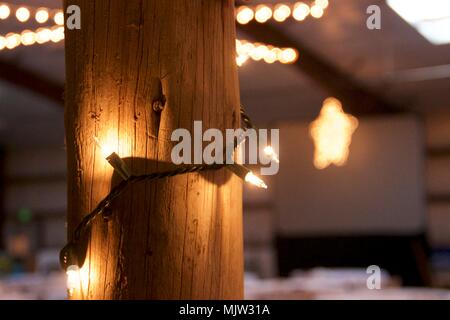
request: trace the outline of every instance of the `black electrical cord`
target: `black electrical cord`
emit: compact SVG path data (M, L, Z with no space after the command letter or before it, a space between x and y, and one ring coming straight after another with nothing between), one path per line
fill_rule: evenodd
M138 182L162 179L184 174L209 170L218 170L228 165L229 164L204 164L202 165L186 165L180 166L175 169L167 171L140 175L132 175L125 179L111 190L109 194L88 214L84 217L75 230L74 235L70 242L61 250L60 257L61 265L65 268L72 264L77 264L80 262L75 251L76 251L77 245L82 239L89 227L96 218L110 207L112 202L125 191L128 186ZM241 105L240 111L241 119L244 124L246 129L255 128L249 117ZM234 147L236 148L237 144L235 143Z
M111 191L97 206L90 214L86 215L75 230L75 234L74 241L78 242L81 238L82 234L95 218L111 205L112 201L122 194L127 187L132 184L143 181L148 181L162 179L184 174L209 170L217 170L223 168L227 164L214 164L210 165L202 165L182 166L170 171L158 172L141 175L131 175L128 179L123 181L111 190Z
M187 165L181 166L173 170L140 175L131 175L128 179L124 180L112 189L108 195L96 206L94 210L84 217L75 230L73 239L61 250L60 257L60 261L63 267L67 267L69 265L74 263L69 260L75 260L78 264L79 259L73 251L81 240L87 230L94 220L108 208L109 208L112 202L123 193L128 186L138 182L162 179L184 174L209 170L218 170L228 165L226 164L213 164L209 165L203 164L205 165Z
M242 122L245 124L246 129L256 129L256 128L253 124L250 118L245 111L242 105L240 109L241 118Z

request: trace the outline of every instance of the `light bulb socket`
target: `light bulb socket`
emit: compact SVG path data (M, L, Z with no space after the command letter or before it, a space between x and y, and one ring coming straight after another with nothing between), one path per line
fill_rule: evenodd
M235 163L235 164L228 165L227 168L242 179L245 180L246 175L252 171L246 167L242 165L238 164Z
M114 168L124 181L129 179L131 175L127 166L120 156L116 155L118 154L114 152L110 155L106 158L106 159L110 165Z
M60 263L61 267L65 270L70 266L74 265L80 267L79 262L76 244L72 243L69 243L61 250L60 255Z
M103 215L104 222L108 222L112 220L113 214L113 210L108 206L106 206L102 211L102 217Z

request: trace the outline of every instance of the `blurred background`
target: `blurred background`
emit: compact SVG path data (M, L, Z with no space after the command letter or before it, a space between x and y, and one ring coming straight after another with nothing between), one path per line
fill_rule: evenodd
M362 298L448 299L450 284L450 47L450 2L445 0L399 0L259 1L237 1L237 55L242 103L259 128L280 128L280 171L277 176L264 177L270 187L262 191L249 187L244 192L244 221L246 284L246 298L289 298L293 299ZM60 14L61 0L0 2L0 299L62 299L66 298L65 275L60 271L58 254L66 239L66 162L63 119L64 45ZM366 268L377 264L382 270L382 290L368 290ZM379 8L381 29L368 29L367 20ZM331 113L325 112L328 106L334 106ZM340 101L326 100L334 95Z

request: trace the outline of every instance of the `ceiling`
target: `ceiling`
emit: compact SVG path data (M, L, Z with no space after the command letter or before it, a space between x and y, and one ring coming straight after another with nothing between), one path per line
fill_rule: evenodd
M330 5L321 19L308 18L303 22L290 21L275 25L298 42L309 48L319 56L337 66L350 76L396 103L404 105L412 110L427 112L450 107L448 89L450 85L450 45L434 46L421 36L389 8L383 0L330 0ZM261 122L269 122L286 119L308 119L314 117L320 109L322 102L329 94L319 86L293 66L249 61L239 71L242 101L255 120ZM64 145L63 111L61 107L24 89L0 82L0 143L10 146ZM0 59L9 61L39 73L62 84L64 80L64 53L63 44L51 44L19 48L9 52L5 50L0 52ZM382 29L370 31L366 27L366 8L372 4L380 5L382 12ZM0 34L36 27L16 23L11 19L0 22ZM61 7L61 0L39 1L29 0L25 4L36 6ZM243 26L238 33L239 39L249 39ZM247 1L252 4L278 1L256 1ZM17 3L21 1L7 1Z

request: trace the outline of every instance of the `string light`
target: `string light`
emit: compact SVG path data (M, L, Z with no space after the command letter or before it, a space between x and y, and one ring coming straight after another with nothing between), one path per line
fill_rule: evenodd
M65 35L64 34L64 27L60 26L55 26L50 29L51 33L50 40L55 43L57 43L63 40L64 40Z
M273 148L271 148L273 147L269 145L265 147L264 150L265 155L272 159L273 160L277 163L279 163L279 159L277 154Z
M11 49L13 49L20 45L21 38L20 35L19 35L15 33L9 33L5 36L6 40L6 48Z
M264 61L267 63L282 62L280 63L287 64L294 63L298 58L298 54L296 50L291 48L279 48L259 43L251 43L247 41L243 40L236 40L236 51L237 55L236 62L238 66L241 66L250 58L255 61Z
M7 19L10 15L11 10L10 9L8 5L4 4L0 4L0 19L3 20Z
M254 44L244 40L236 40L236 51L237 53L236 62L239 67L243 65L250 58L255 61L263 61L270 64L276 62L287 64L294 63L298 58L298 54L296 50L291 48L279 48L259 43ZM64 27L56 25L50 28L41 27L34 31L28 30L23 30L20 34L10 33L6 36L2 37L4 38L8 37L9 41L5 41L6 39L0 42L0 51L6 48L13 49L21 45L28 46L35 44L44 44L51 41L57 43L64 40Z
M250 8L246 6L242 6L238 8L236 12L236 20L241 24L246 24L253 20L254 16L254 11Z
M75 291L80 289L81 287L81 282L80 267L77 265L71 265L67 267L66 271L67 279L67 283L66 281L68 293L70 297L73 296L73 295Z
M262 179L261 179L250 171L245 176L245 181L260 188L268 189L267 188L267 186Z
M249 55L253 60L258 61L262 60L269 51L269 48L266 46L261 44L261 45L254 46L256 47L250 52L249 51Z
M281 63L286 64L292 63L296 61L297 59L297 53L294 49L290 48L288 48L281 51L278 56L278 59Z
M37 43L39 44L43 44L49 42L51 38L51 30L47 28L40 28L36 30L36 35Z
M256 175L249 169L246 167L242 165L236 164L232 164L234 165L229 165L227 168L234 173L239 177L248 183L255 186L259 188L267 189L267 185L265 184L263 180Z
M0 20L4 20L10 17L11 12L15 12L15 16L18 21L24 23L28 21L33 16L35 21L40 24L46 23L50 18L50 16L53 16L53 19L57 25L61 26L64 25L64 14L62 10L58 9L53 9L42 7L37 8L29 6L20 6L12 4L4 3L0 3Z
M16 17L18 21L23 22L27 22L30 17L30 13L29 9L28 9L24 7L21 7L16 10Z
M288 18L291 16L291 9L288 5L284 4L278 4L274 7L273 18L278 22L283 22Z
M299 2L294 5L293 16L293 18L298 21L302 21L306 19L306 18L310 13L310 9L308 5L302 2Z
M58 11L54 16L54 21L56 24L61 26L64 25L64 13L62 11Z
M314 141L315 147L314 164L317 169L324 169L332 164L339 166L343 166L347 161L349 154L349 149L353 134L358 126L358 120L354 117L344 113L341 102L335 98L328 98L323 102L323 107L318 118L310 125L310 133Z
M66 284L69 297L72 297L75 291L80 291L82 286L82 281L81 268L85 258L85 254L80 252L81 247L77 246L77 242L71 242L62 249L60 253L60 263L63 268L66 272L67 277L66 280Z
M62 41L64 38L64 27L60 26L55 26L51 28L40 28L34 31L28 30L23 30L20 34L16 33L9 33L4 36L0 36L0 51L6 48L11 50L16 48L21 45L28 46L35 44L43 44L51 41L56 43Z
M255 10L255 20L260 23L264 23L268 21L268 20L272 18L272 9L266 5L258 5Z
M131 176L124 162L115 152L100 144L96 136L94 140L101 150L103 155L108 162L119 174L123 178L123 182L106 197L93 212L85 217L85 223L80 224L76 231L80 231L86 226L90 224L91 220L106 209L114 198L118 196L127 184L147 179L151 180L181 174L206 170L214 170L225 167L247 182L260 188L268 188L263 180L246 167L238 164L228 165L211 165L183 167L167 172L138 176ZM59 9L53 15L53 20L58 25L51 28L40 28L35 31L23 30L20 34L10 33L5 36L0 36L0 51L5 48L12 49L21 45L28 46L36 43L41 44L51 41L58 42L64 39L64 13ZM277 61L284 63L291 63L297 60L298 56L297 52L291 48L282 49L261 44L253 44L246 42L236 50L241 53L237 58L238 65L242 65L249 57L256 61L263 60L268 63L273 63ZM239 23L245 24L254 19L258 22L263 23L273 18L275 21L282 22L295 13L289 5L279 4L273 8L266 5L259 5L254 10L249 7L238 7L236 18ZM65 267L67 276L67 288L70 296L81 287L80 267L75 252L74 243L70 243L61 252L61 260ZM49 9L45 8L34 9L34 19L41 24L46 23L50 17ZM18 21L25 22L29 20L32 14L27 7L19 7L16 11L16 17ZM7 19L11 12L11 7L6 4L0 4L0 19ZM277 155L271 146L267 146L264 150L266 155L279 162ZM80 232L76 232L76 240L79 240Z
M83 264L86 256L80 244L88 228L96 217L103 213L107 212L113 201L122 194L129 185L142 181L147 181L172 177L178 175L209 170L218 170L225 167L247 182L261 188L268 188L264 181L254 174L250 169L238 164L213 164L211 165L193 165L179 166L175 169L170 171L140 175L138 176L133 175L114 187L108 195L97 205L93 211L85 216L75 230L72 240L60 251L60 262L62 267L66 270L68 278L67 281L68 290L72 293L77 286L77 281L80 277L78 272Z
M248 60L248 56L246 55L240 55L236 57L236 62L239 67L240 67Z
M329 1L327 0L315 0L315 3L318 7L319 5L322 9L326 9L328 7L329 3Z
M246 113L243 107L241 105L241 110L240 110L242 122L245 124L245 128L248 129L252 129L257 130L257 129L252 122L250 118ZM279 163L279 159L278 155L274 149L269 145L267 145L263 150L266 155L277 163Z
M323 8L318 5L313 5L310 10L310 12L311 16L317 19L322 17L324 13L324 12Z
M298 21L302 21L311 13L311 17L318 18L323 16L325 10L329 5L329 0L316 0L310 7L306 3L298 2L294 4L286 3L282 3L274 5L268 4L260 4L256 6L239 6L236 10L236 21L240 24L246 24L254 19L260 23L264 23L272 19L278 22L285 22L290 16ZM33 14L35 21L41 24L46 23L52 15L55 25L64 26L64 14L62 10L45 8L41 7L37 8L33 7L19 7L12 4L2 3L0 6L0 19L3 20L9 17L12 10L15 10L17 20L23 23L28 21Z
M268 189L266 183L246 167L237 163L232 164L188 165L178 166L174 169L170 171L138 175L121 174L120 171L127 170L126 166L123 161L115 152L109 144L100 144L99 139L94 136L94 141L101 151L103 157L105 157L113 168L119 172L124 180L114 187L106 197L98 203L94 210L85 216L76 228L71 240L60 252L60 263L62 268L66 271L67 277L67 287L69 296L72 296L76 290L81 290L83 284L88 277L82 273L82 267L85 261L87 248L81 244L89 227L95 218L102 214L107 221L110 216L110 207L113 201L122 194L129 185L137 182L168 178L179 175L210 170L218 170L224 168L229 170L248 183L260 188ZM240 113L245 129L254 128L252 123L249 117L241 106Z
M48 21L49 17L49 13L47 9L45 8L39 8L36 12L35 16L35 20L39 23L42 24Z
M214 164L210 165L195 165L179 166L173 170L164 172L147 174L137 176L133 175L114 187L108 195L97 205L93 211L85 216L75 230L72 240L60 251L60 263L62 268L66 270L67 278L67 286L70 296L77 289L81 287L82 277L80 269L84 263L86 256L86 248L81 246L81 242L86 235L88 228L96 217L107 212L113 201L123 193L128 186L137 182L168 178L178 175L209 170L218 170L225 167L247 182L258 187L267 189L267 185L249 169L239 164Z
M323 16L325 10L329 5L329 0L316 0L310 6L302 1L293 4L287 3L280 3L275 5L267 4L260 4L256 6L241 6L236 9L236 19L239 24L246 24L254 19L260 23L264 23L272 19L278 22L283 22L291 17L297 21L303 21L310 15L315 18L319 18Z
M24 30L21 34L21 41L22 45L27 46L34 44L36 41L36 34L32 31L28 30Z
M265 53L263 58L266 63L271 64L277 61L278 57L278 51L274 50L270 50L268 49Z
M124 180L125 180L129 179L131 175L128 168L122 159L108 144L104 144L102 145L97 137L94 137L94 141L101 151L102 155L108 162L119 174L122 178Z

